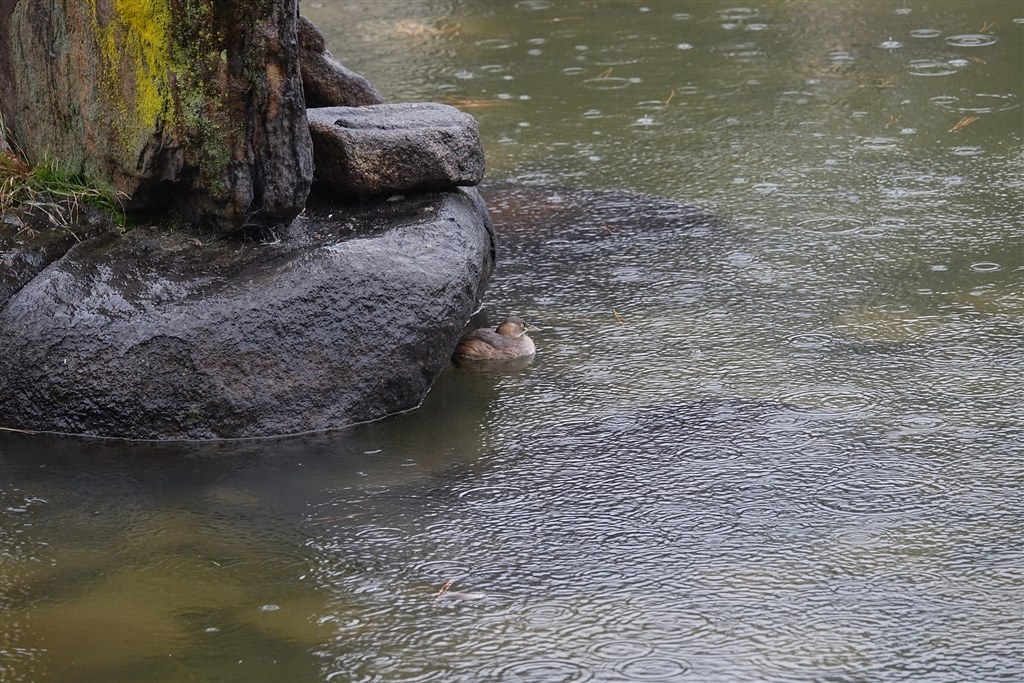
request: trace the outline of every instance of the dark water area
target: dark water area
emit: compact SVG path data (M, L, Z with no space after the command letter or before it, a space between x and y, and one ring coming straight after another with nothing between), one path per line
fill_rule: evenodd
M1024 679L1024 387L1024 109L1024 13L1015 2L776 2L742 6L724 2L307 2L302 10L325 29L332 52L376 82L388 100L447 100L478 116L490 166L484 190L501 242L499 266L474 325L491 325L513 312L538 325L536 358L516 366L447 368L420 409L347 431L247 442L147 444L0 433L0 681L648 681L1015 681Z

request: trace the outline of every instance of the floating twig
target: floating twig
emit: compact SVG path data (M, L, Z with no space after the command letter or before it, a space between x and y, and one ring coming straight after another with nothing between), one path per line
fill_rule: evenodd
M459 34L459 26L455 25L443 26L439 28L408 19L404 19L397 22L394 26L393 31L397 34L414 38L431 38L439 36Z
M996 26L996 22L990 21L985 21L981 28L979 29L978 33L986 33L992 29Z
M456 579L452 578L447 581L441 588L436 596L435 600L441 599L449 590L453 584Z
M898 114L892 114L890 113L888 117L888 121L885 128L890 128L900 121L902 115Z
M967 115L960 119L948 132L952 133L957 132L971 125L977 121L979 117L971 115Z
M676 90L672 89L669 95L664 102L665 106L669 105L672 100L676 95Z
M510 100L490 99L478 99L455 97L440 98L443 103L463 109L473 109L486 108L510 104Z
M313 518L306 520L309 523L325 523L350 519L367 514L366 512L356 512L343 515L333 516L327 517Z
M625 326L631 326L614 308L612 310L613 315L618 323Z
M880 90L885 89L890 89L895 87L895 83L891 79L877 78L873 78L866 81L858 81L858 87L865 88L873 87Z
M613 67L609 67L606 71L603 72L596 78L601 79L605 79L610 77L613 72Z

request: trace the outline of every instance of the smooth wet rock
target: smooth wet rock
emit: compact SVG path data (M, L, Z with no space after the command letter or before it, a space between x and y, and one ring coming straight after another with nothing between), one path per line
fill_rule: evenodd
M303 88L307 107L347 106L351 107L380 104L385 100L365 77L347 68L335 58L327 48L323 35L311 21L301 15L298 20L298 37Z
M338 107L316 108L307 110L313 147L316 179L338 194L362 196L383 195L413 191L440 191L479 184L484 174L484 157L475 118L451 106L431 103L402 103L361 107Z
M447 363L466 319L477 306L493 266L494 244L485 208L474 189L353 207L317 197L276 243L214 242L197 246L195 237L146 227L83 241L11 296L0 317L0 427L144 439L255 437L342 427L415 407Z
M39 212L12 211L0 216L0 309L16 293L51 263L61 257L78 242L116 228L106 215L99 211L86 206L80 206L75 210L77 220L74 229L55 226L50 223L48 216ZM64 205L54 205L48 210L67 212L72 209Z

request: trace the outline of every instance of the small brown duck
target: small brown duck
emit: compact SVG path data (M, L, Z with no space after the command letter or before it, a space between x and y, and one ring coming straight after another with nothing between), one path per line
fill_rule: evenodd
M480 329L467 333L459 340L454 353L455 358L469 360L506 360L531 356L535 353L535 343L526 333L539 331L539 329L527 323L519 317L509 316L494 330Z

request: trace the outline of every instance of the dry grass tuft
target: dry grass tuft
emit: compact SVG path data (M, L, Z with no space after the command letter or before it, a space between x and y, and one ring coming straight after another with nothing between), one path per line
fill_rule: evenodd
M0 178L0 218L11 212L38 213L45 215L55 227L68 228L76 223L81 205L89 205L108 211L120 225L124 224L123 194L91 184L81 175L61 168L57 162L49 160L39 165L30 165L19 151L7 143L7 129L0 117Z

